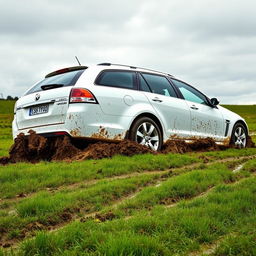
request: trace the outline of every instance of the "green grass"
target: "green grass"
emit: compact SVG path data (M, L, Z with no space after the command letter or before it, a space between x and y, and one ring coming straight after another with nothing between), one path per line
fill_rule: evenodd
M206 168L195 170L184 169L179 176L174 175L170 173L170 177L164 176L166 180L161 185L156 187L155 185L160 179L160 174L150 174L137 176L130 178L128 177L120 180L106 181L100 181L92 186L79 187L73 190L59 191L53 194L46 192L40 192L30 198L24 199L12 205L14 214L10 216L10 208L0 210L0 228L11 237L20 235L19 231L25 228L30 223L38 222L46 226L51 225L55 225L63 222L63 217L66 214L75 216L105 209L102 213L112 211L116 217L121 217L131 213L136 214L136 210L150 209L160 204L167 204L196 196L214 186L223 183L229 183L250 175L251 172L237 173L232 173L227 167L230 163L224 164L214 164ZM111 210L111 206L113 202L136 191L144 186L148 186L137 194L135 198L131 199Z
M25 193L35 192L48 187L54 188L57 187L78 182L98 179L148 170L163 170L168 168L179 167L195 163L200 162L200 159L187 155L174 154L160 155L159 156L147 154L148 155L139 155L131 157L120 156L116 156L111 159L93 160L69 163L61 162L54 162L50 163L46 162L41 162L37 164L22 163L13 165L4 166L0 166L0 198L12 197L22 192Z
M205 157L209 160L215 160L229 158L234 158L238 157L245 156L255 155L256 151L256 148L245 148L245 149L238 150L240 149L230 149L222 151L215 151L205 152L201 154L196 153L195 155L196 155L199 157Z
M196 199L189 202L183 202L178 207L168 209L162 206L158 206L152 210L150 215L147 211L127 220L121 219L97 224L93 221L89 221L84 223L74 223L56 233L38 233L35 239L25 241L20 248L21 255L183 255L199 249L201 244L212 242L222 236L235 231L249 221L255 220L256 204L255 190L256 182L255 178L249 178L236 185L222 185L213 190L207 197Z
M249 127L251 133L252 132L256 132L256 105L224 105L224 107L242 116L246 121Z
M254 216L247 225L242 226L239 230L232 234L228 236L218 244L216 251L209 255L216 256L221 256L225 255L232 256L241 256L239 255L249 256L256 255L256 227L252 229L251 224L252 223L256 223L256 219Z
M101 210L105 205L109 205L122 197L126 196L144 186L155 183L158 179L159 175L147 175L119 180L116 180L108 182L101 181L94 185L69 191L63 191L53 194L45 192L41 192L34 196L23 200L16 204L12 210L14 214L9 214L10 210L0 210L0 230L2 229L6 233L13 234L15 231L24 229L29 223L39 222L43 225L48 226L55 225L64 221L62 219L74 215L78 215Z
M8 155L9 149L13 142L12 137L12 125L11 125L13 118L13 112L15 101L0 100L0 157Z
M12 115L14 111L14 107L15 101L13 100L0 100L0 114L8 114Z
M159 204L172 204L180 200L190 198L200 194L201 193L206 191L217 184L224 183L234 182L236 179L241 178L242 173L233 173L228 169L227 164L215 164L200 170L196 170L171 178L166 181L161 183L158 187L149 187L140 192L136 197L125 202L118 207L118 213L129 214L135 210L142 209L149 209L153 206ZM246 172L244 175L248 175Z
M110 181L99 181L96 185L85 188L80 188L73 191L66 191L53 194L42 192L31 198L24 200L18 204L17 208L17 212L20 217L35 216L41 217L52 213L57 214L66 209L72 212L78 208L83 207L85 212L97 211L102 209L102 205L105 205L114 200L117 200L122 197L127 195L132 192L149 183L155 183L159 175L145 175L136 177L118 180Z

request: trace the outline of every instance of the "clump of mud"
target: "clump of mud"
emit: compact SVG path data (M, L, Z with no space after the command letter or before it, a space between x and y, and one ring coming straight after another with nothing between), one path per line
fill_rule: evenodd
M76 160L95 159L108 158L118 154L129 156L135 155L136 154L155 153L155 152L149 149L149 148L129 140L124 140L118 143L106 143L98 142L94 144L90 144L86 149L75 156L72 160Z
M34 131L30 130L29 132L29 136L26 136L22 133L15 138L14 143L11 147L9 151L9 157L4 157L0 158L0 164L4 164L22 162L28 162L35 163L42 160L48 161L55 160L63 160L74 156L78 154L80 150L73 146L70 141L69 137L60 138L55 138L49 139L42 136L36 134Z
M186 143L185 141L173 140L169 140L164 144L161 152L164 153L183 153L197 151L197 152L204 151L213 151L220 150L220 147L216 144L214 140L210 138L207 138L203 139L199 139L191 143Z
M172 140L168 140L163 146L161 152L165 154L168 153L183 153L190 152L191 150L188 144L184 141Z
M248 136L247 141L247 147L252 148L256 147L255 146L255 144L252 140L251 136Z
M9 151L9 156L0 158L0 164L4 165L9 163L26 162L35 163L41 161L61 161L65 160L72 161L76 161L90 159L96 159L109 158L118 154L129 156L148 153L154 154L163 153L183 153L197 151L214 151L224 149L224 147L220 147L210 138L196 140L192 143L186 143L185 141L173 140L169 140L164 144L161 152L157 152L153 151L147 147L128 140L124 140L117 143L109 143L99 142L90 144L84 149L79 149L71 143L70 137L66 136L53 138L46 138L35 133L34 131L30 130L29 132L29 136L26 136L22 133L18 135ZM248 141L248 147L255 147L255 145L249 136Z
M72 144L69 136L50 138L46 138L36 134L33 130L29 131L29 136L26 136L22 133L18 135L9 151L9 157L4 157L0 158L0 164L4 165L9 163L26 162L36 163L42 160L45 161L57 161L68 160L73 161L77 160L94 159L108 158L118 154L129 156L137 154L154 153L155 152L144 146L131 141L125 140L118 143L104 143L100 142L91 144L83 150L79 149Z

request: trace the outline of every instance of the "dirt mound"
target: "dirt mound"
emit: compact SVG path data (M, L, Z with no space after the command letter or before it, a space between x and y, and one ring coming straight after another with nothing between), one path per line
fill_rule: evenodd
M48 161L55 160L61 160L65 159L69 156L71 157L81 152L71 144L69 137L59 138L55 138L49 139L42 136L36 134L34 131L30 130L29 132L30 136L26 136L22 133L18 135L14 142L9 151L9 157L4 157L0 158L0 164L14 163L21 162L28 162L35 163L42 160Z
M189 146L189 144L184 141L172 140L168 140L163 146L161 152L165 154L168 153L183 153L190 152L191 150Z
M248 136L247 141L247 147L251 148L255 147L255 144L252 140L251 136Z
M70 158L72 158L80 153L80 150L71 144L70 138L66 136L62 138L56 138L52 146L52 149L54 153L52 157L51 156L51 160L64 160Z
M189 145L189 149L190 147L191 151L213 151L220 150L219 146L217 145L213 139L209 138L204 138L206 139L201 139L197 140L190 144Z
M206 139L198 139L191 143L186 143L185 141L173 140L169 140L164 144L161 152L164 153L183 153L197 151L213 151L220 150L219 146L217 145L213 139L209 138L204 138Z
M74 161L90 159L96 159L109 158L118 154L129 156L148 153L154 154L161 153L183 153L197 151L213 151L222 149L225 147L220 147L210 138L196 140L192 143L186 143L185 141L173 140L169 140L164 144L161 152L155 152L145 146L136 143L128 140L124 140L118 143L109 143L99 142L90 144L83 150L78 148L71 143L70 137L66 136L53 138L46 138L36 134L33 130L29 130L29 136L26 136L22 133L18 135L9 151L9 157L4 157L0 158L0 164L4 165L9 163L26 162L35 163L42 160L47 161L60 161L65 160ZM249 136L248 141L248 147L255 147L255 145Z
M119 143L103 143L99 142L94 144L90 144L85 150L80 152L80 153L72 158L72 160L76 160L95 159L108 158L118 154L129 156L135 155L136 154L155 153L155 152L144 146L128 140L124 140Z
M4 165L10 163L24 162L28 162L35 163L42 160L49 161L76 160L95 159L108 158L113 156L119 154L130 156L137 154L151 153L155 153L155 152L144 146L131 141L125 140L118 143L104 143L100 142L91 144L83 150L79 149L72 144L70 139L68 136L52 138L46 138L36 134L33 130L29 131L30 136L26 136L22 133L18 135L9 151L9 157L4 157L0 158L0 164Z
M0 163L7 162L5 161L12 163L28 161L31 162L35 162L41 160L48 160L49 156L48 146L47 139L41 136L37 135L34 131L30 130L29 132L30 136L26 136L22 133L18 135L14 142L9 151L9 157L3 159L3 158L0 159Z

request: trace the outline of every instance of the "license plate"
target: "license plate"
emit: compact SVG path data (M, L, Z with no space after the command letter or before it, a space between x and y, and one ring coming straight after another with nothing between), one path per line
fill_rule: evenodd
M48 104L46 105L40 105L32 107L29 109L29 116L37 115L45 113L47 113L49 109L49 105Z

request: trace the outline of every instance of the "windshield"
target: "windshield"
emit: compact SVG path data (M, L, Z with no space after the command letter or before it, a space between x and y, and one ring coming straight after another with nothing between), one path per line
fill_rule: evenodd
M42 89L42 86L49 85L61 84L63 86L72 86L76 83L78 79L84 71L85 70L75 70L77 71L72 71L61 74L60 74L46 78L38 83L29 90L25 95L27 95L36 92L42 91L44 87ZM51 89L57 88L55 87L51 87L53 88Z

